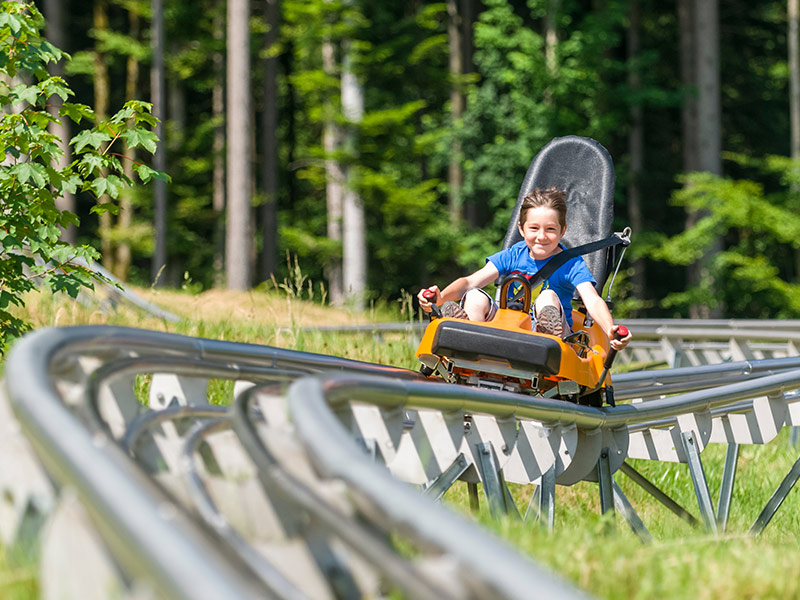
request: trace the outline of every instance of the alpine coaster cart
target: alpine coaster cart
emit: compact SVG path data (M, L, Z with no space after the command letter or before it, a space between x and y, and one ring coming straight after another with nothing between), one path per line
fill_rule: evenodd
M630 243L630 228L612 234L615 175L611 156L601 144L589 138L569 136L553 139L534 158L524 178L502 247L506 249L522 239L517 226L522 200L535 188L547 189L553 186L567 193L567 231L561 242L568 249L553 256L531 279L513 273L499 282L499 310L491 322L476 322L444 317L435 305L416 355L422 364L420 371L429 376L439 376L448 382L555 398L592 406L614 405L612 382L608 373L616 353L601 328L591 319L577 294L573 300L573 332L563 339L533 331L530 313L533 290L562 264L574 256L583 255L600 294L616 261L618 270L625 249ZM628 335L621 325L617 334ZM610 286L607 301L611 309ZM618 262L615 254L622 247Z

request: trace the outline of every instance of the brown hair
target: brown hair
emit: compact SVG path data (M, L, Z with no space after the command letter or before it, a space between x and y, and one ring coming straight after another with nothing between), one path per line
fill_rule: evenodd
M545 207L555 210L558 214L560 224L562 228L566 226L567 205L565 192L554 187L546 190L535 188L524 198L520 209L519 220L520 227L524 225L528 210L534 208Z

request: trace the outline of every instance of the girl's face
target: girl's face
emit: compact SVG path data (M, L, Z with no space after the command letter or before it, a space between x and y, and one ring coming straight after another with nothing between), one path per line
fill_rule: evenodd
M518 226L521 234L528 248L531 257L538 260L548 258L559 250L559 242L566 232L566 226L560 224L558 212L553 209L545 207L538 207L527 210L524 223Z

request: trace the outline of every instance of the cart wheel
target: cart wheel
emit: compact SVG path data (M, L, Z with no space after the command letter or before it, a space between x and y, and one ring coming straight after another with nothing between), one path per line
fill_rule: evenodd
M604 398L603 393L603 388L589 394L579 397L578 403L585 406L602 407Z

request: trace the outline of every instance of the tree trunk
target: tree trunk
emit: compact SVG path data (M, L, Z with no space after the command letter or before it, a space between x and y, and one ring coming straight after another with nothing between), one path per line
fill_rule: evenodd
M718 0L696 0L695 8L697 53L698 119L697 129L698 135L698 166L700 170L719 175L722 175L721 158L721 128L720 83L719 34Z
M461 0L461 21L462 27L461 42L463 60L462 65L462 70L463 74L472 73L475 69L473 61L474 47L473 38L475 11L475 0ZM464 217L470 225L477 228L485 225L485 219L482 219L482 212L480 202L478 198L465 198L462 189L461 200Z
M102 50L99 39L96 39L94 53L94 110L98 122L108 117L109 97L109 77L105 54ZM101 257L102 265L108 270L113 272L114 266L113 246L110 235L112 226L112 216L110 212L103 212L99 217L101 244ZM93 28L97 33L109 30L107 0L96 0L93 9ZM103 203L108 201L106 196L97 197L97 203ZM105 176L105 169L102 175Z
M797 170L797 161L800 161L800 36L798 24L800 17L800 0L788 0L788 34L788 54L790 89L790 153ZM800 281L800 249L795 249L795 278ZM800 192L800 185L793 180L790 187L790 191L796 206L797 204L797 197Z
M641 191L644 157L644 141L643 108L638 102L630 106L629 157L628 211L630 225L633 231L639 233L644 230ZM641 78L638 62L640 47L640 31L641 21L639 0L632 0L629 15L629 22L627 42L629 71L628 80L630 88L635 96L641 88ZM642 299L646 298L645 275L645 260L638 259L633 262L632 293L635 298Z
M474 6L475 0L461 0L461 44L463 60L462 65L462 72L469 73L474 70L473 59L473 52L474 48L473 39L473 26L475 9Z
M123 234L116 250L115 273L117 277L124 281L127 279L132 257L130 244L127 240L133 217L132 190L126 188L120 194L117 227ZM138 98L139 61L136 54L132 52L127 58L126 71L126 100ZM140 32L140 17L134 4L129 7L129 20L130 36L133 40L138 41ZM135 150L125 144L123 168L125 175L133 181L134 173Z
M265 0L265 10L268 29L265 39L265 49L267 56L264 60L263 155L263 183L264 201L262 217L262 278L267 281L277 270L278 236L277 211L278 203L278 134L277 130L278 118L278 91L277 87L278 69L278 58L274 53L279 31L280 0Z
M461 81L463 74L463 61L461 35L461 23L457 0L447 0L448 16L449 66L451 91L450 96L451 128L453 136L448 167L448 199L450 219L453 224L461 220L461 192L463 181L463 175L461 165L461 146L457 130L464 111L464 101L461 89Z
M718 0L696 0L694 5L695 15L696 71L698 96L697 103L697 157L699 170L718 175L722 175L721 152L721 129L719 31ZM709 276L708 269L713 256L721 250L721 240L714 240L699 263L697 275L698 281ZM712 308L705 305L692 306L691 313L692 318L719 318L722 313L721 308Z
M365 302L366 280L366 241L364 207L360 194L355 190L356 181L354 169L351 165L346 170L346 183L343 200L343 284L346 298L358 310L363 310ZM348 125L345 136L344 145L350 157L356 158L358 154L358 138L356 124L362 120L364 108L363 91L352 69L350 45L347 41L343 46L342 76L341 83L342 109ZM357 163L352 159L351 164Z
M66 39L64 23L64 13L67 8L67 0L46 0L44 7L47 40L60 49L66 50ZM59 120L48 125L48 131L57 138L59 147L62 153L56 165L59 170L66 168L71 162L71 150L69 142L71 136L70 132L69 119L58 119L58 111L62 104L61 98L55 95L48 100L51 106L51 113ZM56 198L56 206L61 210L76 213L76 204L74 194L65 191L62 196ZM75 244L77 240L77 228L73 225L69 225L62 233L61 239L71 244ZM54 76L64 77L64 69L63 62L52 65L51 72Z
M682 120L682 135L683 169L686 173L696 171L698 167L697 148L697 104L696 67L695 63L696 49L694 23L694 0L678 0L678 8L680 43L680 68L682 84L686 92L684 96L681 116Z
M561 0L548 0L545 18L545 62L548 74L552 83L556 80L558 73L557 55L556 53L558 42L558 24L557 19L561 4ZM551 88L549 85L545 91L545 101L550 104L552 100Z
M151 70L151 102L153 106L153 114L159 121L155 129L156 134L160 141L153 159L154 168L160 171L166 171L165 129L164 124L165 114L164 37L163 0L152 0L152 11L153 15L152 30L152 44L153 62ZM160 286L164 284L162 273L166 266L167 260L166 238L167 234L167 192L166 183L159 180L154 180L154 214L155 246L153 259L151 267L151 277L155 286Z
M250 120L251 110L250 87L249 24L249 0L228 0L227 17L227 189L226 260L227 288L235 290L248 290L251 283L250 249L251 229L251 183Z
M225 236L225 221L224 217L225 205L225 123L224 79L225 75L224 56L222 52L216 51L213 56L214 84L212 91L212 112L215 125L213 143L212 207L215 215L214 236L214 256L213 263L215 287L223 287L225 283L224 258ZM221 13L214 17L213 23L215 40L221 43L224 38L224 19ZM223 11L224 4L220 3L217 8Z
M342 142L342 133L334 118L335 110L332 101L328 99L324 108L325 112L325 120L323 132L323 147L326 158L326 192L327 232L328 238L341 244L342 240L342 216L345 175L336 155L340 150ZM340 256L330 257L325 273L328 282L330 303L335 306L343 304L344 296L342 277L342 262ZM336 72L335 44L326 38L322 46L323 69L327 77L334 77Z
M800 17L800 0L788 0L788 40L790 87L791 153L792 159L796 160L800 159L800 43L798 29L798 21ZM792 189L796 193L798 189ZM798 187L795 183L794 188Z

